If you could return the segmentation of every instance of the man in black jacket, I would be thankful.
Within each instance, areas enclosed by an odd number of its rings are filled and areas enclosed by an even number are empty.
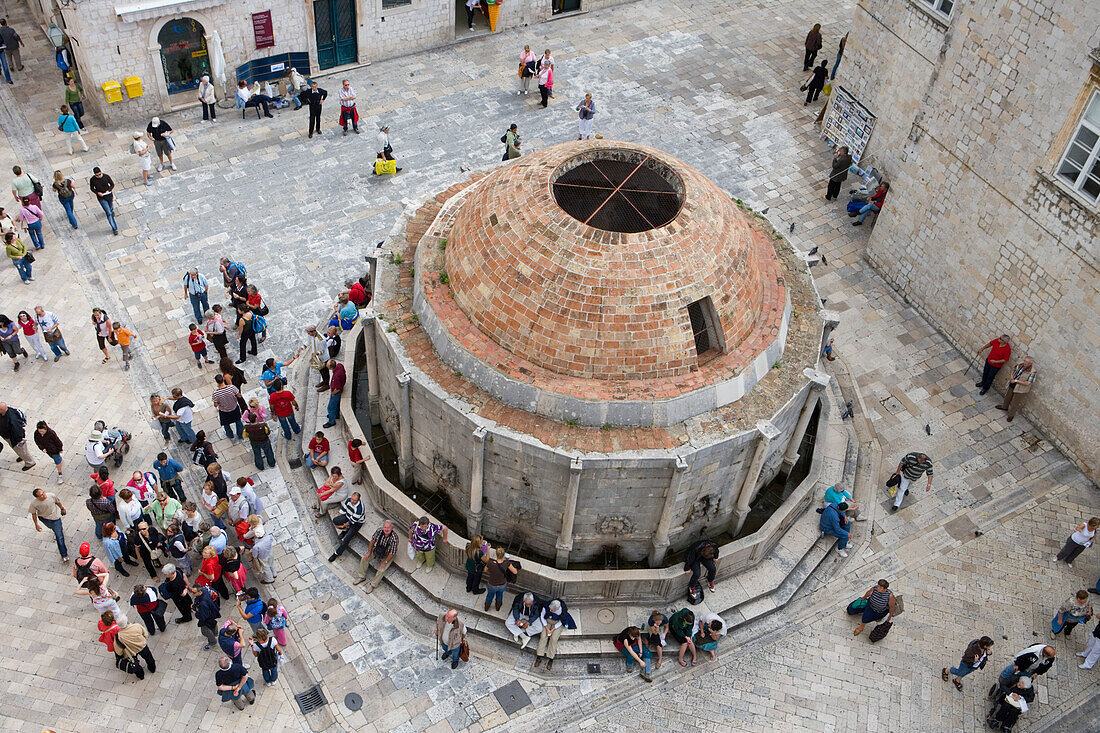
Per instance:
[[[9,407],[6,403],[0,402],[0,435],[12,448],[18,456],[16,461],[25,463],[21,470],[25,472],[32,468],[36,463],[28,451],[25,431],[26,417],[21,411],[13,407]]]
[[[113,193],[114,183],[110,176],[102,172],[99,167],[94,167],[93,175],[90,179],[90,189],[96,196],[99,203],[103,209],[114,234],[119,234],[113,210]]]
[[[542,628],[541,614],[544,602],[533,594],[528,592],[522,595],[517,594],[514,599],[511,610],[506,620],[506,627],[519,645],[521,649],[526,647],[532,637],[541,635]]]
[[[308,137],[312,138],[315,130],[317,135],[321,135],[321,120],[322,105],[327,96],[327,91],[318,87],[317,81],[310,81],[310,88],[299,95],[299,100],[309,108],[309,126]]]
[[[716,565],[715,561],[719,555],[719,548],[715,543],[709,540],[701,540],[688,548],[684,558],[684,574],[691,574],[689,587],[696,583],[702,573],[702,568],[706,567],[706,576],[710,590],[714,590],[713,582],[716,576]]]
[[[1028,676],[1034,681],[1037,677],[1049,671],[1055,662],[1056,652],[1053,646],[1040,643],[1028,647],[1018,652],[1012,663],[1005,667],[1000,674],[997,682],[990,689],[988,695],[991,699],[1012,687],[1021,677]]]

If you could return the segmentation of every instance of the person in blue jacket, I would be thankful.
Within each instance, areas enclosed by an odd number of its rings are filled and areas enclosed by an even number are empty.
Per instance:
[[[837,546],[839,555],[846,558],[848,555],[845,549],[848,543],[849,531],[844,511],[848,508],[846,503],[829,504],[821,511],[820,528],[823,534],[834,536],[838,538]]]

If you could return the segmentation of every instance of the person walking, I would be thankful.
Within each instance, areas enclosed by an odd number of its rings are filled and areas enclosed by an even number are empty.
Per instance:
[[[226,325],[222,316],[222,308],[221,304],[215,304],[212,309],[205,312],[204,317],[202,331],[214,346],[221,359],[228,359]]]
[[[25,414],[20,410],[0,401],[0,438],[3,438],[17,455],[16,461],[24,464],[21,470],[25,472],[33,468],[36,464],[28,449],[25,430],[27,422]]]
[[[122,359],[122,369],[127,372],[130,368],[130,363],[133,359],[131,341],[134,335],[131,331],[123,327],[121,323],[115,321],[112,326],[113,330],[113,340],[115,344],[119,346]]]
[[[828,75],[827,58],[813,69],[811,75],[800,89],[808,92],[803,106],[816,102],[828,79]]]
[[[823,47],[823,42],[820,24],[815,24],[807,35],[804,43],[805,51],[803,71],[809,71],[813,64],[819,51]]]
[[[254,703],[256,696],[253,680],[248,676],[247,669],[239,661],[233,662],[228,656],[223,656],[219,662],[219,668],[215,675],[215,684],[222,702],[231,702],[237,710],[244,710],[246,706]]]
[[[139,166],[145,186],[151,186],[152,157],[151,150],[142,133],[135,132],[129,150],[130,153],[138,157]]]
[[[1078,666],[1081,669],[1091,669],[1100,658],[1100,622],[1098,622],[1091,635],[1088,640],[1087,648],[1082,652],[1077,653],[1077,656],[1084,658],[1084,662]]]
[[[439,541],[446,542],[448,535],[448,529],[442,525],[431,522],[427,516],[421,516],[416,524],[410,527],[409,540],[415,552],[416,565],[413,573],[423,565],[427,566],[426,573],[430,573],[434,570],[436,548]]]
[[[220,616],[220,607],[219,600],[209,587],[195,585],[187,588],[189,605],[186,620],[190,622],[193,611],[200,632],[205,639],[204,650],[209,650],[218,645],[219,640],[218,627],[218,620]],[[177,623],[184,623],[183,619],[177,619]]]
[[[457,669],[460,661],[460,655],[462,647],[466,642],[466,628],[464,623],[459,619],[457,610],[452,608],[438,615],[436,621],[435,634],[440,643],[442,650],[441,661],[451,657],[451,669]]]
[[[55,431],[44,421],[38,421],[33,437],[34,441],[38,448],[49,456],[55,465],[57,472],[57,483],[61,485],[64,481],[62,463],[63,443]]]
[[[0,41],[6,48],[6,52],[11,68],[21,71],[25,68],[21,62],[20,47],[24,45],[20,36],[8,23],[7,19],[0,19]]]
[[[119,530],[117,525],[113,522],[108,522],[103,525],[103,543],[108,559],[113,563],[114,569],[124,577],[129,577],[129,572],[124,568],[123,563],[135,567],[139,564],[130,557],[131,550],[130,543],[125,534]]]
[[[29,197],[24,197],[21,201],[21,208],[15,219],[22,224],[22,228],[29,236],[35,249],[44,249],[45,245],[42,230],[42,222],[44,215],[40,206]]]
[[[1027,356],[1014,368],[1007,386],[1004,399],[997,409],[1008,412],[1007,421],[1011,423],[1034,383],[1036,376],[1032,357]]]
[[[296,420],[294,412],[299,406],[293,393],[285,387],[285,382],[281,379],[277,379],[273,386],[277,387],[269,396],[269,404],[272,413],[280,423],[284,437],[288,440],[292,439],[292,435],[300,434],[301,429]]]
[[[277,576],[275,571],[274,558],[274,536],[264,528],[261,517],[257,514],[253,514],[248,517],[249,531],[243,536],[247,540],[252,540],[251,552],[253,564],[253,570],[260,579],[260,583],[268,585],[273,584]]]
[[[1088,591],[1084,589],[1078,591],[1061,605],[1052,620],[1050,638],[1054,640],[1060,632],[1068,638],[1077,624],[1088,622],[1094,615]]]
[[[896,611],[896,596],[889,588],[889,583],[885,579],[881,579],[861,597],[866,603],[862,611],[861,622],[852,633],[857,636],[863,631],[866,624],[870,622],[875,622],[886,618],[887,621],[891,621]],[[849,606],[849,615],[855,615]]]
[[[62,355],[71,356],[60,330],[60,321],[53,312],[47,311],[39,304],[34,310],[37,323],[43,338],[50,348],[54,355],[54,362],[59,361]]]
[[[360,493],[356,492],[341,502],[341,513],[332,518],[333,526],[337,533],[338,543],[332,554],[328,558],[328,562],[334,562],[347,548],[360,531],[365,521],[365,507],[362,502]]]
[[[1088,520],[1076,526],[1072,534],[1066,541],[1063,547],[1051,562],[1065,561],[1070,568],[1073,562],[1084,550],[1092,545],[1097,531],[1100,527],[1100,518],[1093,517]]]
[[[1002,335],[992,340],[985,345],[976,350],[975,354],[980,354],[984,351],[989,351],[984,364],[981,379],[974,385],[980,389],[980,395],[984,395],[988,392],[1000,369],[1009,360],[1011,353],[1011,346],[1008,335]]]
[[[719,556],[719,548],[717,544],[709,540],[704,539],[696,542],[687,549],[684,556],[684,574],[690,574],[689,587],[697,584],[704,568],[706,569],[706,576],[709,588],[713,591],[717,569],[715,561]]]
[[[79,130],[83,131],[86,127],[82,120],[85,113],[83,105],[83,89],[71,75],[67,80],[64,94],[65,102],[69,109],[71,114],[76,120]]]
[[[212,394],[212,401],[218,410],[220,423],[224,429],[227,437],[233,441],[244,438],[241,407],[238,401],[240,390],[231,383],[226,383],[222,374],[216,374],[215,379],[216,386]],[[234,426],[237,430],[234,435]]]
[[[30,198],[32,203],[39,205],[41,204],[40,194],[38,193],[39,183],[31,174],[24,172],[21,166],[15,165],[12,169],[14,176],[11,182],[11,191],[14,199],[17,203],[21,202],[23,198]]]
[[[101,309],[97,307],[92,309],[91,316],[91,320],[99,348],[104,357],[100,364],[105,364],[109,361],[111,357],[107,347],[108,343],[114,340],[113,329],[111,321],[107,314]]]
[[[55,494],[48,493],[41,489],[34,489],[28,511],[31,516],[36,532],[41,532],[40,520],[45,525],[53,532],[58,550],[62,563],[68,563],[68,554],[63,530],[62,519],[68,512]]]
[[[253,452],[254,462],[259,471],[264,470],[264,457],[267,461],[267,467],[274,469],[276,465],[273,448],[270,439],[271,431],[265,422],[255,421],[247,424],[244,428]]]
[[[154,116],[147,126],[146,131],[152,140],[159,161],[157,171],[163,171],[165,167],[165,156],[168,161],[167,165],[173,171],[178,170],[173,160],[172,153],[175,148],[174,140],[171,135],[172,127],[168,122]]]
[[[828,504],[821,510],[821,517],[819,523],[819,527],[823,535],[838,537],[837,547],[838,553],[842,558],[847,558],[848,554],[845,549],[849,539],[850,527],[845,513],[848,507],[846,503],[842,502],[838,504]]]
[[[505,148],[501,161],[517,158],[521,156],[520,145],[521,147],[521,138],[518,132],[518,125],[513,122],[502,138]]]
[[[192,601],[188,593],[188,577],[176,568],[175,564],[167,563],[162,568],[163,582],[160,586],[160,593],[163,598],[171,600],[180,612],[180,617],[175,620],[176,624],[189,623],[192,619]]]
[[[27,340],[32,346],[36,353],[36,359],[48,361],[49,357],[49,352],[43,339],[38,325],[35,320],[27,311],[23,310],[18,313],[17,318],[17,322]]]
[[[552,64],[542,64],[542,60],[540,57],[537,67],[536,73],[540,95],[540,104],[545,109],[548,105],[548,100],[551,94],[552,78]]]
[[[238,327],[239,345],[240,349],[239,358],[235,363],[239,365],[245,363],[248,352],[255,357],[258,353],[258,349],[254,319],[255,315],[246,306],[238,309]],[[251,345],[251,351],[247,352],[246,346]]]
[[[857,221],[853,222],[852,226],[861,226],[869,215],[880,211],[884,204],[884,201],[890,188],[889,183],[883,181],[875,190],[867,204],[860,208],[858,212],[849,212],[849,217],[857,217]]]
[[[318,136],[322,134],[321,123],[322,106],[327,97],[327,91],[319,87],[316,81],[311,80],[309,89],[299,95],[300,102],[308,107],[309,114],[308,131],[308,136],[311,140],[315,132]]]
[[[254,628],[251,643],[251,649],[261,669],[265,685],[274,684],[278,678],[278,665],[279,661],[278,644],[275,638],[269,634],[267,628]]]
[[[327,407],[327,415],[328,421],[323,425],[325,429],[335,427],[337,419],[340,415],[340,403],[342,392],[346,384],[346,371],[343,364],[332,358],[326,365],[330,372],[330,392]]]
[[[834,152],[831,167],[830,175],[827,186],[827,191],[825,196],[825,200],[835,200],[839,195],[841,186],[846,179],[850,168],[853,164],[853,160],[850,154],[847,146],[838,146]]]
[[[343,79],[341,89],[339,90],[340,108],[340,124],[342,127],[344,136],[348,135],[348,122],[350,121],[353,127],[354,134],[360,134],[358,127],[359,118],[356,106],[356,94],[348,79]]]
[[[74,213],[75,193],[75,181],[73,178],[64,176],[60,170],[54,171],[52,188],[56,193],[59,202],[65,211],[71,227],[75,230],[79,228],[77,220]]]
[[[190,302],[197,325],[203,323],[205,315],[209,308],[209,290],[206,278],[198,272],[197,268],[191,267],[183,278],[183,289],[184,295]]]
[[[204,74],[201,78],[198,90],[198,99],[202,106],[203,116],[201,122],[212,122],[216,121],[216,98],[214,85],[210,81],[210,76]]]
[[[386,161],[395,161],[393,150],[389,137],[390,128],[388,124],[384,124],[379,128],[379,132],[376,138],[377,158]],[[399,172],[403,169],[396,166],[395,171]]]
[[[628,626],[613,639],[614,647],[625,657],[627,672],[632,672],[636,663],[641,667],[639,674],[642,680],[648,683],[652,682],[651,671],[651,661],[652,654],[647,646],[642,643],[640,629],[636,626]]]
[[[132,671],[139,680],[145,679],[145,672],[138,658],[144,660],[148,668],[149,675],[156,672],[156,661],[148,645],[147,632],[141,625],[130,623],[124,615],[119,615],[116,619],[116,624],[121,628],[115,635],[114,642],[116,654],[121,653],[121,658],[127,660]]]
[[[28,285],[33,279],[33,267],[34,257],[28,251],[21,239],[16,236],[15,232],[4,233],[5,250],[6,254],[12,261],[23,283]]]
[[[81,133],[81,126],[78,119],[72,112],[67,104],[59,107],[58,130],[65,136],[69,155],[73,155],[73,145],[74,141],[78,141],[85,152],[90,151]]]
[[[963,689],[961,679],[972,672],[984,668],[987,661],[994,642],[989,636],[983,636],[978,639],[972,640],[965,649],[958,667],[943,668],[941,674],[942,679],[947,682],[950,678],[955,687],[959,690]]]
[[[162,632],[166,631],[166,623],[164,615],[168,604],[158,596],[156,589],[139,584],[134,586],[133,592],[129,600],[129,605],[135,608],[145,624],[149,636],[155,635],[158,630]]]
[[[23,348],[19,339],[19,330],[14,322],[4,314],[0,314],[0,346],[5,354],[11,358],[14,364],[13,371],[18,371],[20,367],[19,357],[21,356],[25,358],[29,356],[28,352]]]
[[[5,80],[9,85],[13,85],[13,81],[11,77],[9,66],[6,41],[4,40],[3,35],[0,35],[0,68],[2,68]],[[0,26],[0,31],[3,31],[3,26]]]
[[[516,95],[527,94],[529,90],[530,79],[536,76],[536,66],[537,58],[531,49],[530,45],[525,45],[519,60],[519,89]]]
[[[114,235],[118,235],[118,228],[115,218],[113,205],[114,201],[113,195],[114,183],[110,176],[102,172],[101,167],[93,167],[93,174],[89,181],[90,190],[96,195],[100,205],[104,212]]]
[[[386,571],[396,555],[398,548],[399,540],[392,523],[387,520],[382,525],[374,534],[369,542],[368,549],[360,561],[356,579],[353,584],[358,585],[366,581],[370,561],[374,559],[378,567],[365,592],[370,594],[379,586]]]
[[[590,93],[586,93],[584,99],[577,105],[576,109],[579,115],[578,124],[579,132],[577,140],[586,139],[591,139],[593,134],[593,123],[596,107]]]
[[[474,9],[480,5],[480,0],[465,0],[465,7],[468,26],[468,30],[474,30],[473,22],[474,14]]]
[[[919,479],[922,475],[927,474],[926,494],[930,490],[933,476],[933,464],[925,453],[918,452],[911,452],[902,457],[887,486],[896,480],[896,492],[890,512],[896,512],[901,506],[905,496],[908,495],[911,482]]]

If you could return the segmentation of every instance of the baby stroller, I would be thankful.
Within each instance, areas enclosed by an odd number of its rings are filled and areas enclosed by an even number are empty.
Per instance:
[[[110,459],[116,468],[121,466],[124,457],[130,448],[129,443],[132,437],[131,433],[119,427],[108,429],[105,422],[101,420],[97,420],[94,425],[94,429],[102,433],[105,445],[110,453]]]

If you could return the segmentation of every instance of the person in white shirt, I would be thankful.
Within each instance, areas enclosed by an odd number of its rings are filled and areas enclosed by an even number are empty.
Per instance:
[[[54,355],[54,361],[57,362],[61,357],[62,353],[66,356],[70,355],[59,327],[59,320],[53,312],[45,311],[41,305],[34,308],[35,318],[43,338],[50,348]]]
[[[274,100],[270,97],[266,95],[258,93],[260,84],[256,83],[254,88],[249,88],[243,79],[238,82],[238,88],[236,94],[238,101],[238,106],[245,109],[258,106],[262,108],[264,116],[270,118],[274,118],[270,111],[269,106]]]
[[[142,133],[133,133],[133,141],[130,147],[130,153],[138,156],[143,179],[145,185],[150,187],[151,183],[150,177],[152,168],[152,159],[151,150]]]
[[[85,446],[85,455],[88,463],[93,469],[103,465],[107,457],[111,455],[111,451],[105,446],[103,435],[101,431],[96,430],[91,432]]]
[[[340,114],[340,123],[343,128],[343,133],[345,137],[348,133],[347,125],[349,120],[351,121],[355,134],[360,134],[358,127],[358,115],[355,102],[356,96],[354,89],[351,86],[349,80],[345,79],[342,82],[342,87],[339,91],[339,96],[341,109]]]

